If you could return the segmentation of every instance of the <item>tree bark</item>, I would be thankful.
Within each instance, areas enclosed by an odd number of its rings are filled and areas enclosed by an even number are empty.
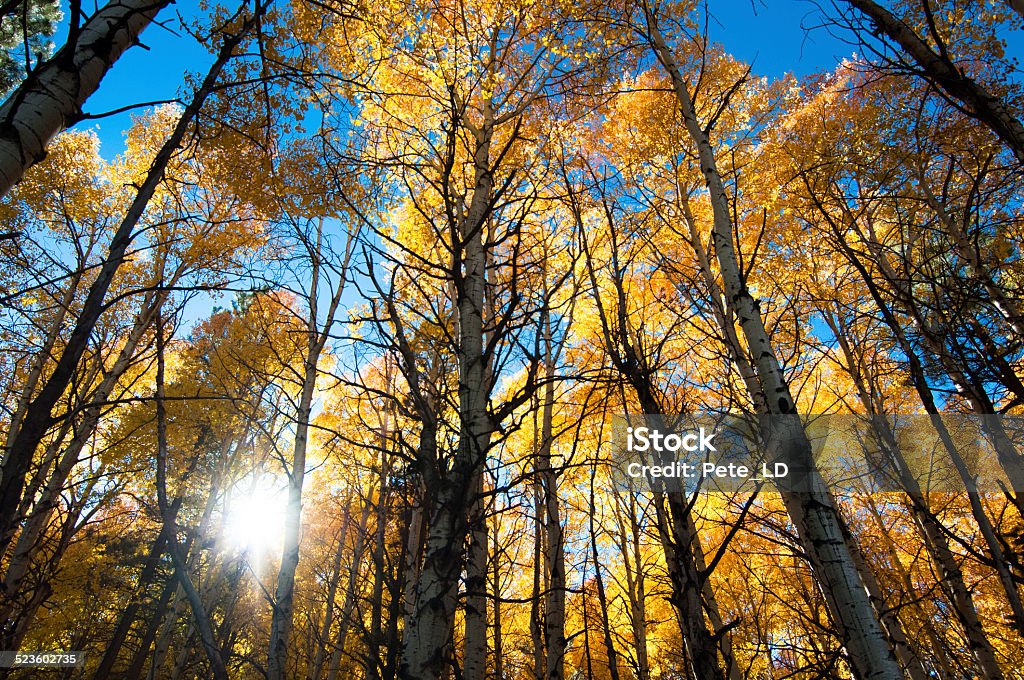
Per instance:
[[[503,638],[504,633],[502,625],[502,603],[501,562],[499,558],[501,547],[498,542],[498,532],[494,531],[493,553],[491,575],[491,590],[493,601],[493,634],[494,676],[495,680],[505,680],[503,648]]]
[[[487,673],[487,640],[488,560],[489,534],[483,496],[483,472],[481,469],[476,477],[474,499],[469,509],[469,540],[467,560],[465,570],[465,582],[466,594],[463,669],[463,676],[468,680],[485,680]]]
[[[1011,106],[961,70],[943,48],[937,52],[901,19],[873,0],[847,0],[848,3],[870,19],[878,31],[896,43],[917,66],[923,76],[950,97],[958,101],[972,116],[992,130],[1009,148],[1020,162],[1024,162],[1024,126],[1015,115]]]
[[[652,14],[644,5],[649,40],[658,59],[669,75],[687,132],[697,149],[701,168],[710,197],[713,216],[713,240],[726,295],[735,308],[739,323],[756,363],[757,377],[767,402],[768,414],[763,414],[769,450],[784,454],[788,460],[796,462],[808,476],[808,492],[783,494],[783,500],[810,557],[816,575],[826,593],[854,671],[865,680],[898,680],[902,675],[874,612],[843,534],[841,521],[834,503],[814,465],[810,443],[795,411],[795,403],[767,332],[759,308],[746,286],[735,251],[732,218],[725,187],[718,170],[714,151],[706,132],[699,123],[694,105],[674,55],[665,41]]]
[[[43,158],[48,144],[56,134],[80,119],[84,103],[98,88],[103,77],[124,52],[137,42],[138,36],[171,0],[113,0],[93,15],[81,28],[76,40],[66,45],[52,57],[32,71],[24,83],[12,93],[0,109],[0,196],[4,196],[22,177],[26,169]]]

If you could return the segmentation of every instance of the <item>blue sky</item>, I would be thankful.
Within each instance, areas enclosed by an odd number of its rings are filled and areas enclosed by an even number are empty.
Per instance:
[[[735,56],[754,65],[754,73],[776,78],[788,72],[800,76],[832,69],[839,60],[852,54],[853,48],[821,27],[823,21],[818,5],[810,0],[707,0],[712,14],[708,29],[711,37]],[[179,16],[191,21],[200,14],[198,0],[179,0],[161,15],[166,27],[152,25],[142,34],[142,43],[150,49],[131,48],[119,61],[105,79],[100,89],[86,104],[86,113],[97,114],[140,102],[174,99],[182,84],[185,71],[202,72],[213,57],[190,36],[181,30]],[[131,124],[128,113],[83,123],[99,131],[104,156],[110,158],[123,149],[123,131]],[[1024,58],[1024,31],[1013,31],[1011,49]],[[54,42],[62,42],[66,28],[61,27]]]
[[[719,0],[711,3],[712,18],[709,29],[712,39],[721,43],[736,56],[754,64],[755,73],[776,78],[788,71],[801,75],[830,68],[841,58],[850,54],[850,48],[821,29],[805,31],[803,27],[819,25],[816,6],[808,0]],[[199,72],[212,61],[212,56],[190,36],[181,31],[177,14],[189,21],[200,12],[197,0],[179,0],[162,15],[167,27],[152,25],[143,33],[141,42],[150,49],[131,48],[116,64],[85,108],[87,113],[98,114],[136,103],[174,98],[183,84],[183,75],[186,71]],[[130,124],[129,113],[82,123],[99,131],[104,156],[111,157],[123,149],[123,132]],[[58,32],[54,42],[62,42],[64,30]]]

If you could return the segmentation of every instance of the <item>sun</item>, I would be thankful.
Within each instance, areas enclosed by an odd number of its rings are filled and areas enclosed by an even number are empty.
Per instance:
[[[242,479],[232,489],[226,503],[223,527],[224,538],[229,545],[254,557],[260,557],[280,552],[283,543],[285,514],[287,505],[287,491],[284,481],[272,475],[263,474]]]

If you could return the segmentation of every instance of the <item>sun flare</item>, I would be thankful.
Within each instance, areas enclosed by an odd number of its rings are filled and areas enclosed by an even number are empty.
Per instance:
[[[287,494],[284,482],[270,475],[264,475],[254,479],[245,479],[235,486],[227,502],[224,524],[224,535],[227,543],[237,549],[257,556],[280,551],[283,542],[285,513],[287,504]]]

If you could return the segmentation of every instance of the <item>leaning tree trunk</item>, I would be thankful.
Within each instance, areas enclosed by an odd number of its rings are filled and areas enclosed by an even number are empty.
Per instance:
[[[52,410],[69,385],[100,316],[106,307],[105,296],[124,259],[125,253],[133,238],[135,228],[159,185],[172,158],[181,146],[190,127],[206,99],[214,90],[221,72],[232,56],[235,49],[255,24],[266,5],[258,5],[258,13],[244,21],[237,33],[226,38],[217,58],[155,158],[146,177],[111,240],[108,254],[90,288],[63,352],[51,374],[27,410],[17,433],[10,444],[0,478],[0,554],[4,553],[11,539],[17,520],[16,511],[21,501],[26,477],[36,450],[52,424]]]
[[[137,42],[138,36],[171,0],[112,0],[89,19],[71,42],[34,70],[19,88],[12,93],[0,110],[0,196],[4,196],[21,178],[26,170],[45,156],[46,146],[57,133],[80,119],[84,103],[98,88],[103,77],[124,52]]]
[[[145,332],[151,325],[166,297],[166,292],[147,294],[143,309],[136,318],[134,325],[111,368],[106,372],[100,384],[89,398],[90,404],[81,423],[75,423],[75,437],[61,454],[54,467],[46,478],[41,490],[33,488],[35,479],[29,484],[22,502],[35,498],[34,505],[19,534],[3,577],[2,592],[6,600],[15,600],[19,594],[22,580],[28,572],[42,536],[50,523],[70,474],[79,461],[82,451],[95,432],[101,416],[103,405],[109,398],[118,381],[129,367]],[[59,560],[62,555],[54,555],[53,559]]]
[[[799,493],[783,493],[783,499],[830,604],[851,664],[856,674],[865,680],[898,680],[902,675],[859,576],[851,551],[844,538],[841,519],[834,503],[814,465],[810,443],[795,411],[795,403],[756,303],[746,286],[734,246],[732,217],[725,187],[718,170],[714,151],[706,132],[700,125],[692,99],[674,55],[666,43],[649,10],[645,10],[650,42],[658,58],[670,77],[686,129],[697,150],[713,212],[713,241],[727,299],[732,302],[742,331],[756,363],[757,377],[769,411],[764,415],[769,451],[781,452],[808,474],[808,491]]]
[[[228,680],[226,669],[214,641],[209,617],[200,596],[188,572],[188,564],[181,545],[178,541],[176,520],[171,513],[173,505],[168,504],[166,483],[168,455],[167,418],[165,407],[164,382],[165,362],[164,332],[162,320],[158,316],[156,334],[157,345],[156,404],[157,454],[156,483],[159,509],[163,521],[167,550],[171,558],[175,576],[185,594],[192,610],[194,622],[199,632],[202,645],[209,661],[211,674],[215,680]]]
[[[939,586],[949,600],[958,619],[963,627],[968,644],[982,677],[988,680],[1001,680],[1003,676],[990,641],[979,618],[972,594],[966,585],[960,565],[949,546],[945,529],[928,506],[928,500],[901,453],[894,433],[884,417],[874,417],[872,427],[896,472],[901,486],[907,494],[906,506],[923,540],[939,578]],[[855,359],[853,349],[840,322],[826,312],[823,317],[837,339],[861,402],[868,413],[879,413]],[[898,558],[893,540],[885,531],[881,531],[891,562],[899,574],[908,594],[913,595],[915,591],[914,583]],[[879,529],[885,529],[872,504],[871,509]]]
[[[993,131],[1010,149],[1020,162],[1024,162],[1024,127],[1011,106],[1004,100],[962,71],[944,49],[937,52],[906,23],[873,0],[846,0],[849,4],[869,18],[878,34],[883,34],[898,45],[901,50],[915,63],[920,74],[949,97],[959,103],[963,110]],[[1018,5],[1018,0],[1010,0]]]
[[[975,481],[943,420],[931,387],[928,383],[924,365],[899,320],[885,300],[875,280],[856,252],[846,241],[837,224],[831,224],[836,236],[836,243],[847,260],[858,272],[885,324],[890,329],[897,344],[906,357],[912,385],[916,391],[938,437],[968,491],[966,495],[973,515],[990,554],[992,564],[998,576],[1013,614],[1012,621],[1015,628],[1020,632],[1024,626],[1024,606],[1000,542],[978,492],[973,487]],[[975,647],[975,652],[985,651]]]

